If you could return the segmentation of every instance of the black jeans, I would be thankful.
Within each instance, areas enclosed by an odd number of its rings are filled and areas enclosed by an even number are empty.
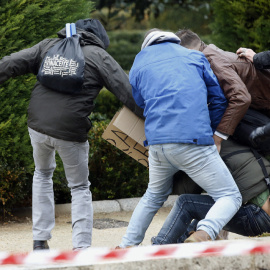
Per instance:
[[[208,195],[186,194],[179,196],[159,233],[152,243],[155,245],[176,243],[184,241],[187,236],[187,232],[192,229],[196,223],[190,223],[194,219],[198,220],[204,219],[207,213],[214,203],[214,200]],[[245,236],[257,236],[266,232],[270,233],[270,216],[263,210],[259,207],[253,204],[245,204],[247,205],[241,206],[239,210],[227,224],[223,229],[235,233]]]

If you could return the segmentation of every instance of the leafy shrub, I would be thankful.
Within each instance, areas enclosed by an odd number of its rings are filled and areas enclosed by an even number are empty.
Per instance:
[[[211,26],[213,32],[214,42],[222,49],[235,52],[240,46],[245,47],[249,47],[253,49],[257,52],[267,50],[270,48],[270,6],[268,0],[234,0],[230,1],[220,0],[214,0],[211,4],[214,14],[214,22]]]
[[[100,137],[110,121],[106,120],[104,121],[94,122],[93,128],[89,134],[90,153],[89,160],[89,164],[91,188],[93,196],[93,200],[116,199],[123,198],[138,197],[143,195],[147,187],[148,179],[148,169]]]
[[[0,220],[5,218],[10,215],[13,208],[18,205],[23,206],[22,202],[26,197],[30,197],[31,188],[28,186],[31,186],[31,180],[30,183],[26,173],[23,168],[19,167],[12,167],[12,168],[7,165],[3,165],[1,161],[0,168],[0,177],[1,181],[0,190],[0,213],[2,213]]]
[[[116,31],[108,32],[108,33],[110,40],[110,44],[107,50],[109,54],[111,54],[124,70],[130,70],[136,55],[140,52],[142,42],[143,42],[145,31],[135,30],[137,31]]]
[[[108,119],[112,119],[115,113],[123,106],[121,102],[109,91],[107,89],[103,88],[94,102],[95,105],[94,114],[91,115],[90,118],[92,121],[96,120],[98,121]]]
[[[184,29],[190,28],[195,32],[199,34],[199,36],[204,35],[210,34],[211,32],[209,28],[209,24],[212,20],[211,13],[211,9],[209,3],[202,3],[205,1],[201,1],[200,5],[197,7],[191,5],[182,7],[178,3],[173,6],[167,6],[164,11],[160,13],[158,17],[150,16],[150,20],[151,28],[159,28],[165,30],[176,32],[180,29]]]

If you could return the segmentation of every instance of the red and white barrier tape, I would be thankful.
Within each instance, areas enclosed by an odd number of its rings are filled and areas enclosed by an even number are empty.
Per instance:
[[[155,246],[143,246],[119,250],[114,250],[107,248],[91,248],[80,251],[62,251],[50,250],[20,254],[9,254],[5,252],[0,252],[0,265],[45,265],[57,263],[68,263],[80,265],[88,265],[107,262],[111,261],[115,262],[148,260],[158,258],[190,258],[206,256],[232,256],[254,254],[270,253],[270,243],[256,240],[238,240],[232,242],[228,241],[210,242],[187,244]]]

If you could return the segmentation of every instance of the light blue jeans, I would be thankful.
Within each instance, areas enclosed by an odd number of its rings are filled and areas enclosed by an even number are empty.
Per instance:
[[[52,176],[56,167],[55,156],[55,151],[57,151],[63,163],[67,181],[68,181],[68,186],[71,190],[72,200],[72,241],[74,249],[83,249],[91,246],[92,236],[93,217],[92,200],[91,193],[89,189],[90,183],[88,179],[89,173],[88,165],[89,147],[88,141],[83,143],[60,140],[46,135],[29,128],[29,133],[33,150],[33,156],[35,164],[35,169],[33,178],[32,195],[33,240],[49,240],[51,237],[51,232],[55,224],[55,218],[54,197]]]
[[[143,240],[146,231],[156,213],[166,200],[172,189],[173,175],[179,170],[184,171],[214,199],[215,203],[210,209],[204,219],[199,222],[197,226],[197,230],[203,230],[207,232],[214,241],[219,232],[235,214],[240,207],[242,202],[242,198],[238,188],[229,171],[220,156],[215,145],[209,146],[201,146],[190,144],[164,144],[162,145],[151,145],[149,149],[149,182],[148,187],[144,195],[139,202],[132,215],[129,225],[120,245],[121,248],[134,245],[139,245]]]

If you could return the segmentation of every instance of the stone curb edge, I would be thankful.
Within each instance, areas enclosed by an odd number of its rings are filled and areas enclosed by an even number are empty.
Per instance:
[[[130,198],[114,200],[93,201],[93,204],[94,214],[99,213],[108,213],[124,211],[128,212],[133,211],[141,198],[137,198]],[[69,203],[67,204],[59,204],[55,205],[55,215],[57,216],[62,215],[71,214],[71,204]],[[28,208],[20,208],[14,209],[13,213],[15,216],[22,217],[31,217],[32,213],[32,208],[30,207],[26,207]],[[174,203],[178,197],[178,195],[170,195],[167,200],[164,204],[163,207],[172,207]]]

